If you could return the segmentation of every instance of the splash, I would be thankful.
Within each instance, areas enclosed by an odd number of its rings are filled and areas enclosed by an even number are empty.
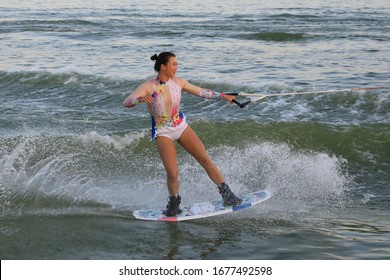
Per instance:
[[[167,194],[165,170],[153,145],[143,138],[145,134],[117,135],[101,135],[95,131],[82,135],[72,135],[48,136],[38,135],[8,139],[7,145],[2,145],[0,163],[1,177],[0,182],[3,213],[10,208],[15,212],[26,207],[38,212],[48,208],[68,208],[100,204],[133,210],[148,207],[165,207]],[[296,149],[284,143],[273,143],[256,140],[252,143],[232,146],[227,145],[210,147],[209,153],[234,191],[240,193],[255,191],[261,189],[271,189],[273,198],[262,211],[288,217],[293,213],[302,213],[307,214],[332,212],[335,208],[345,207],[347,202],[346,193],[353,180],[343,170],[346,160],[325,153]],[[189,155],[179,148],[180,179],[183,204],[220,199],[216,188],[200,165]]]
[[[279,219],[283,217],[289,220],[298,214],[311,216],[314,212],[320,215],[331,216],[335,210],[348,206],[349,202],[347,193],[353,182],[352,178],[343,170],[347,163],[345,159],[319,152],[300,150],[296,150],[292,147],[283,143],[256,142],[241,148],[224,146],[211,149],[210,153],[233,189],[238,193],[250,192],[262,189],[270,189],[273,194],[273,198],[258,210],[265,211],[271,216]],[[181,180],[183,182],[182,193],[193,198],[190,202],[213,198],[218,199],[218,194],[203,172],[196,167],[196,163],[188,157],[182,158]]]
[[[137,133],[119,136],[113,135],[99,135],[96,131],[82,135],[43,135],[37,134],[1,139],[0,152],[0,196],[2,208],[2,215],[9,213],[17,213],[24,209],[37,209],[51,207],[73,207],[80,204],[84,205],[86,201],[98,204],[107,202],[104,196],[106,187],[115,192],[115,186],[122,177],[133,164],[131,158],[127,159],[127,155],[137,144],[139,139],[143,137],[143,133]]]

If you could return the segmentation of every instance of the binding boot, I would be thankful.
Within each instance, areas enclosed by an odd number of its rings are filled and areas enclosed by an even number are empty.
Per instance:
[[[221,183],[223,184],[218,185],[219,192],[221,195],[225,206],[236,206],[241,204],[242,200],[243,199],[238,198],[230,189],[228,185],[225,183]]]
[[[181,198],[179,194],[178,193],[175,197],[174,195],[169,196],[168,205],[167,203],[166,210],[162,213],[165,215],[170,217],[172,216],[176,216],[176,215],[181,213],[182,211],[179,207],[179,206],[181,202]]]

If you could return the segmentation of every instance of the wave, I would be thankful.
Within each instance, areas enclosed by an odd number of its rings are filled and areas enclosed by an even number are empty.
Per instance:
[[[0,117],[3,127],[7,132],[28,130],[46,132],[51,130],[84,133],[95,130],[100,132],[109,131],[126,131],[130,129],[138,130],[149,126],[150,118],[144,107],[140,106],[131,110],[123,108],[122,103],[125,96],[139,85],[144,80],[135,80],[83,73],[82,69],[70,65],[51,72],[45,71],[28,71],[10,72],[0,71],[0,82],[3,92],[0,98],[0,107],[3,113]],[[256,91],[263,93],[272,94],[261,102],[255,102],[242,109],[227,103],[215,102],[194,97],[188,94],[183,94],[183,105],[182,110],[190,116],[189,120],[198,120],[211,119],[224,123],[234,120],[253,120],[257,123],[273,122],[282,123],[292,123],[296,122],[315,123],[344,127],[361,125],[368,126],[379,124],[387,124],[389,117],[389,93],[387,89],[370,91],[348,92],[329,94],[315,94],[294,96],[272,97],[273,93],[320,90],[307,85],[294,87],[282,82],[278,83],[266,82],[250,82],[243,84],[231,82],[225,83],[207,82],[199,80],[190,81],[204,88],[211,88],[221,92],[227,91],[248,92]],[[239,96],[241,102],[248,100]]]
[[[114,83],[120,82],[112,77],[108,77],[97,75],[90,74],[84,69],[70,64],[51,71],[44,70],[26,71],[14,71],[10,72],[6,71],[0,71],[0,83],[5,85],[14,86],[19,83],[26,84],[30,84],[39,86],[50,85],[65,85],[73,83],[90,84],[96,83],[98,84],[110,80]],[[141,82],[139,81],[133,81],[136,82]]]
[[[289,13],[287,12],[283,13],[279,13],[268,16],[271,18],[280,19],[291,19],[289,18],[295,19],[310,20],[308,19],[319,20],[323,18],[320,14],[317,14],[318,10],[308,10],[313,12],[313,14],[309,14],[308,15],[307,10],[308,9],[302,10],[307,13]]]
[[[35,214],[73,214],[79,211],[87,213],[96,209],[104,212],[111,208],[132,210],[142,207],[159,206],[163,207],[166,200],[165,171],[159,159],[154,145],[149,143],[148,135],[136,133],[125,135],[102,135],[95,132],[83,135],[40,135],[1,139],[0,146],[0,184],[1,216]],[[234,136],[228,141],[216,141],[211,132],[199,130],[199,134],[209,148],[209,153],[236,191],[240,193],[251,191],[261,188],[268,188],[275,193],[275,203],[281,205],[291,200],[284,208],[286,212],[304,202],[300,207],[306,210],[324,207],[330,211],[336,207],[344,207],[347,202],[346,193],[354,181],[345,169],[346,159],[329,153],[296,147],[284,141],[272,141],[261,139],[254,135],[243,141],[235,141]],[[187,154],[179,149],[179,159],[182,187],[186,204],[217,199],[218,195],[212,184],[199,165]],[[227,128],[216,129],[219,135]]]
[[[107,185],[111,185],[111,181],[116,181],[128,173],[136,157],[125,158],[142,135],[138,133],[132,134],[127,134],[122,137],[105,135],[99,135],[94,132],[83,135],[31,135],[0,139],[0,186],[3,211],[7,212],[15,207],[22,209],[33,209],[43,207],[51,207],[52,201],[58,200],[59,205],[71,207],[92,203],[94,205],[105,202],[99,200],[99,194]]]
[[[0,83],[4,92],[0,97],[2,114],[0,119],[7,131],[20,130],[40,130],[44,132],[51,129],[77,132],[82,133],[100,128],[109,131],[124,131],[130,129],[139,129],[149,126],[150,119],[144,107],[140,106],[131,110],[123,108],[122,103],[125,96],[139,85],[144,80],[135,80],[83,73],[82,69],[70,65],[51,72],[45,71],[30,71],[8,72],[0,71]],[[332,94],[315,94],[295,96],[275,97],[270,96],[260,102],[255,102],[243,109],[228,104],[197,98],[187,94],[183,94],[183,110],[195,120],[214,119],[220,122],[229,122],[233,119],[238,120],[250,119],[259,123],[270,122],[312,122],[338,126],[384,124],[388,123],[389,113],[389,92],[385,89],[381,90],[338,93]],[[284,83],[250,82],[242,84],[232,82],[226,83],[219,83],[196,80],[191,82],[205,88],[211,88],[221,92],[228,91],[249,92],[258,91],[266,94],[300,91],[315,91],[310,85],[294,87]],[[248,100],[241,98],[240,102]]]
[[[257,33],[253,33],[243,34],[237,35],[237,38],[251,40],[271,41],[280,42],[301,41],[309,38],[312,37],[304,33],[298,33],[278,32],[255,32]]]
[[[88,74],[84,70],[72,65],[68,65],[50,72],[41,70],[35,71],[24,71],[10,72],[0,71],[0,83],[4,89],[4,93],[0,98],[1,99],[11,100],[15,103],[29,101],[33,103],[40,101],[50,103],[65,104],[62,106],[76,107],[80,108],[101,102],[105,104],[111,104],[117,106],[123,95],[130,88],[136,87],[141,81],[132,81],[110,77]],[[111,99],[114,102],[106,102]]]
[[[0,33],[30,32],[76,32],[80,31],[80,28],[88,28],[92,26],[97,26],[98,23],[91,21],[87,20],[73,19],[59,19],[61,20],[55,19],[57,20],[2,20],[1,23]]]

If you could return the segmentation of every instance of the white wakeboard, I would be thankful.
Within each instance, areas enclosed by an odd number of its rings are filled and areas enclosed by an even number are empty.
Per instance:
[[[248,208],[264,201],[271,198],[271,192],[268,190],[262,190],[256,192],[244,194],[237,196],[242,199],[242,204],[235,206],[224,206],[222,200],[211,202],[198,203],[188,206],[181,208],[182,213],[172,217],[165,216],[163,213],[164,209],[137,210],[133,212],[133,216],[137,219],[145,220],[158,221],[170,221],[175,222],[202,218],[214,216],[233,212]]]

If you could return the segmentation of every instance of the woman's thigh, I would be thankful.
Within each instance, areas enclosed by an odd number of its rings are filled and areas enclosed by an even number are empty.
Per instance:
[[[177,176],[178,174],[178,170],[177,155],[176,148],[175,144],[173,140],[167,137],[162,136],[156,138],[156,145],[164,166],[168,174],[168,176]]]

